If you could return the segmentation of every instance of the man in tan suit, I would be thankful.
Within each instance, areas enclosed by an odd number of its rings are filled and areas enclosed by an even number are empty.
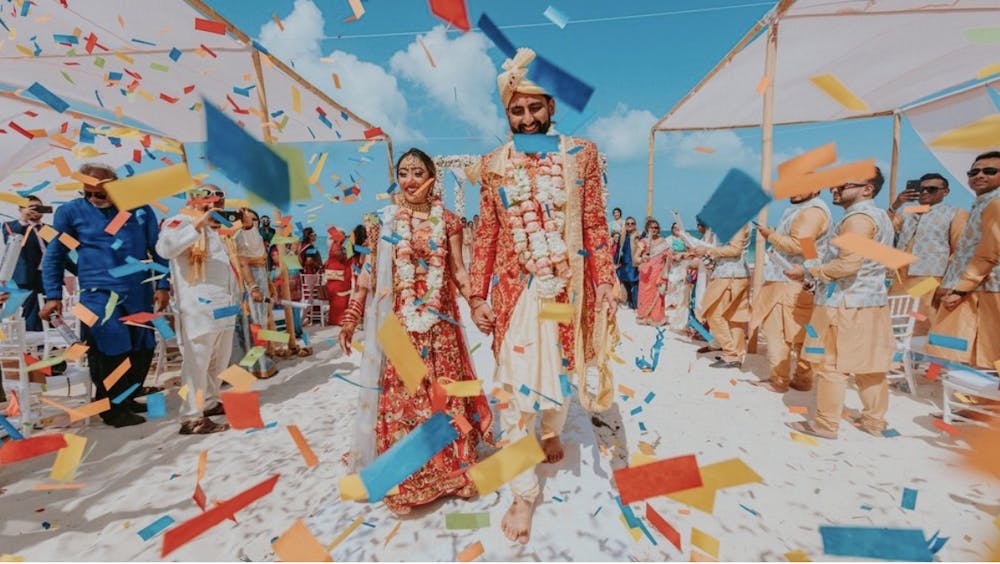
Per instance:
[[[714,260],[714,265],[703,300],[704,316],[722,354],[711,366],[718,368],[730,368],[739,367],[742,363],[746,349],[746,325],[750,318],[748,297],[749,293],[749,272],[745,258],[750,238],[750,226],[744,226],[730,240],[726,245],[718,247],[697,247],[693,251],[697,256],[709,257]],[[705,353],[712,349],[710,345],[698,350]]]
[[[770,368],[769,380],[756,384],[772,392],[785,393],[790,387],[802,391],[811,390],[813,377],[810,363],[802,357],[802,348],[806,333],[805,327],[813,311],[813,297],[800,283],[785,276],[781,263],[794,264],[807,263],[802,250],[802,239],[810,239],[820,245],[825,243],[831,222],[831,214],[825,203],[816,192],[791,198],[791,204],[784,212],[775,229],[763,226],[757,228],[772,246],[770,252],[778,255],[764,264],[764,283],[753,302],[750,330],[761,327],[767,342],[767,356]],[[794,352],[796,356],[794,375],[790,374],[790,355]]]

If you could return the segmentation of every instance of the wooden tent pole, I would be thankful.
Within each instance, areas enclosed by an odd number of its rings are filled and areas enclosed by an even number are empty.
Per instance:
[[[648,175],[647,196],[646,217],[653,217],[654,175],[654,162],[655,142],[656,128],[652,128],[649,134]]]
[[[774,20],[768,29],[765,64],[765,75],[769,81],[763,96],[761,135],[761,187],[768,193],[773,193],[773,173],[774,90],[778,31],[778,21]],[[752,279],[752,297],[759,296],[763,283],[766,239],[757,230]],[[749,335],[748,352],[756,354],[757,344],[757,330]],[[768,209],[766,205],[759,213],[757,221],[760,225],[767,225],[768,217]]]
[[[891,155],[890,180],[889,187],[889,200],[890,204],[895,201],[897,192],[898,166],[901,126],[901,113],[894,113],[893,128],[893,135]]]

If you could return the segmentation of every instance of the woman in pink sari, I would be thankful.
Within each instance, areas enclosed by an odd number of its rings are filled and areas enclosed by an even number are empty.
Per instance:
[[[662,325],[666,320],[664,300],[668,273],[672,256],[670,242],[660,236],[660,226],[656,220],[649,220],[646,227],[647,237],[642,241],[637,262],[639,273],[637,318],[640,325]]]

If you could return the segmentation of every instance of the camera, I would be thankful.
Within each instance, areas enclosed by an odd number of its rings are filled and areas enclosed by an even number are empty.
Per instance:
[[[235,223],[243,219],[243,214],[241,210],[224,210],[219,214],[223,217],[230,223]]]

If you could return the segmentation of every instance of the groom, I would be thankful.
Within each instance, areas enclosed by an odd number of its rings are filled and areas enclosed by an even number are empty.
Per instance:
[[[595,358],[593,335],[597,314],[604,315],[604,307],[616,308],[612,285],[615,274],[608,246],[605,194],[596,146],[588,140],[558,135],[558,151],[541,154],[525,154],[516,150],[511,140],[481,159],[479,174],[481,181],[480,222],[475,233],[471,271],[473,284],[472,319],[481,331],[494,333],[493,350],[496,362],[496,380],[511,396],[500,416],[504,439],[512,443],[534,432],[535,420],[540,418],[542,445],[548,463],[556,463],[564,457],[560,437],[570,401],[569,383],[575,371],[579,376]],[[522,47],[512,59],[505,62],[497,83],[512,133],[556,136],[551,124],[556,102],[547,92],[526,78],[535,53]],[[506,537],[524,544],[528,542],[534,505],[541,491],[534,468],[516,477],[511,483],[514,499],[501,524]],[[540,319],[540,314],[557,303],[574,305],[571,321],[562,322]],[[490,294],[492,306],[485,301]]]

